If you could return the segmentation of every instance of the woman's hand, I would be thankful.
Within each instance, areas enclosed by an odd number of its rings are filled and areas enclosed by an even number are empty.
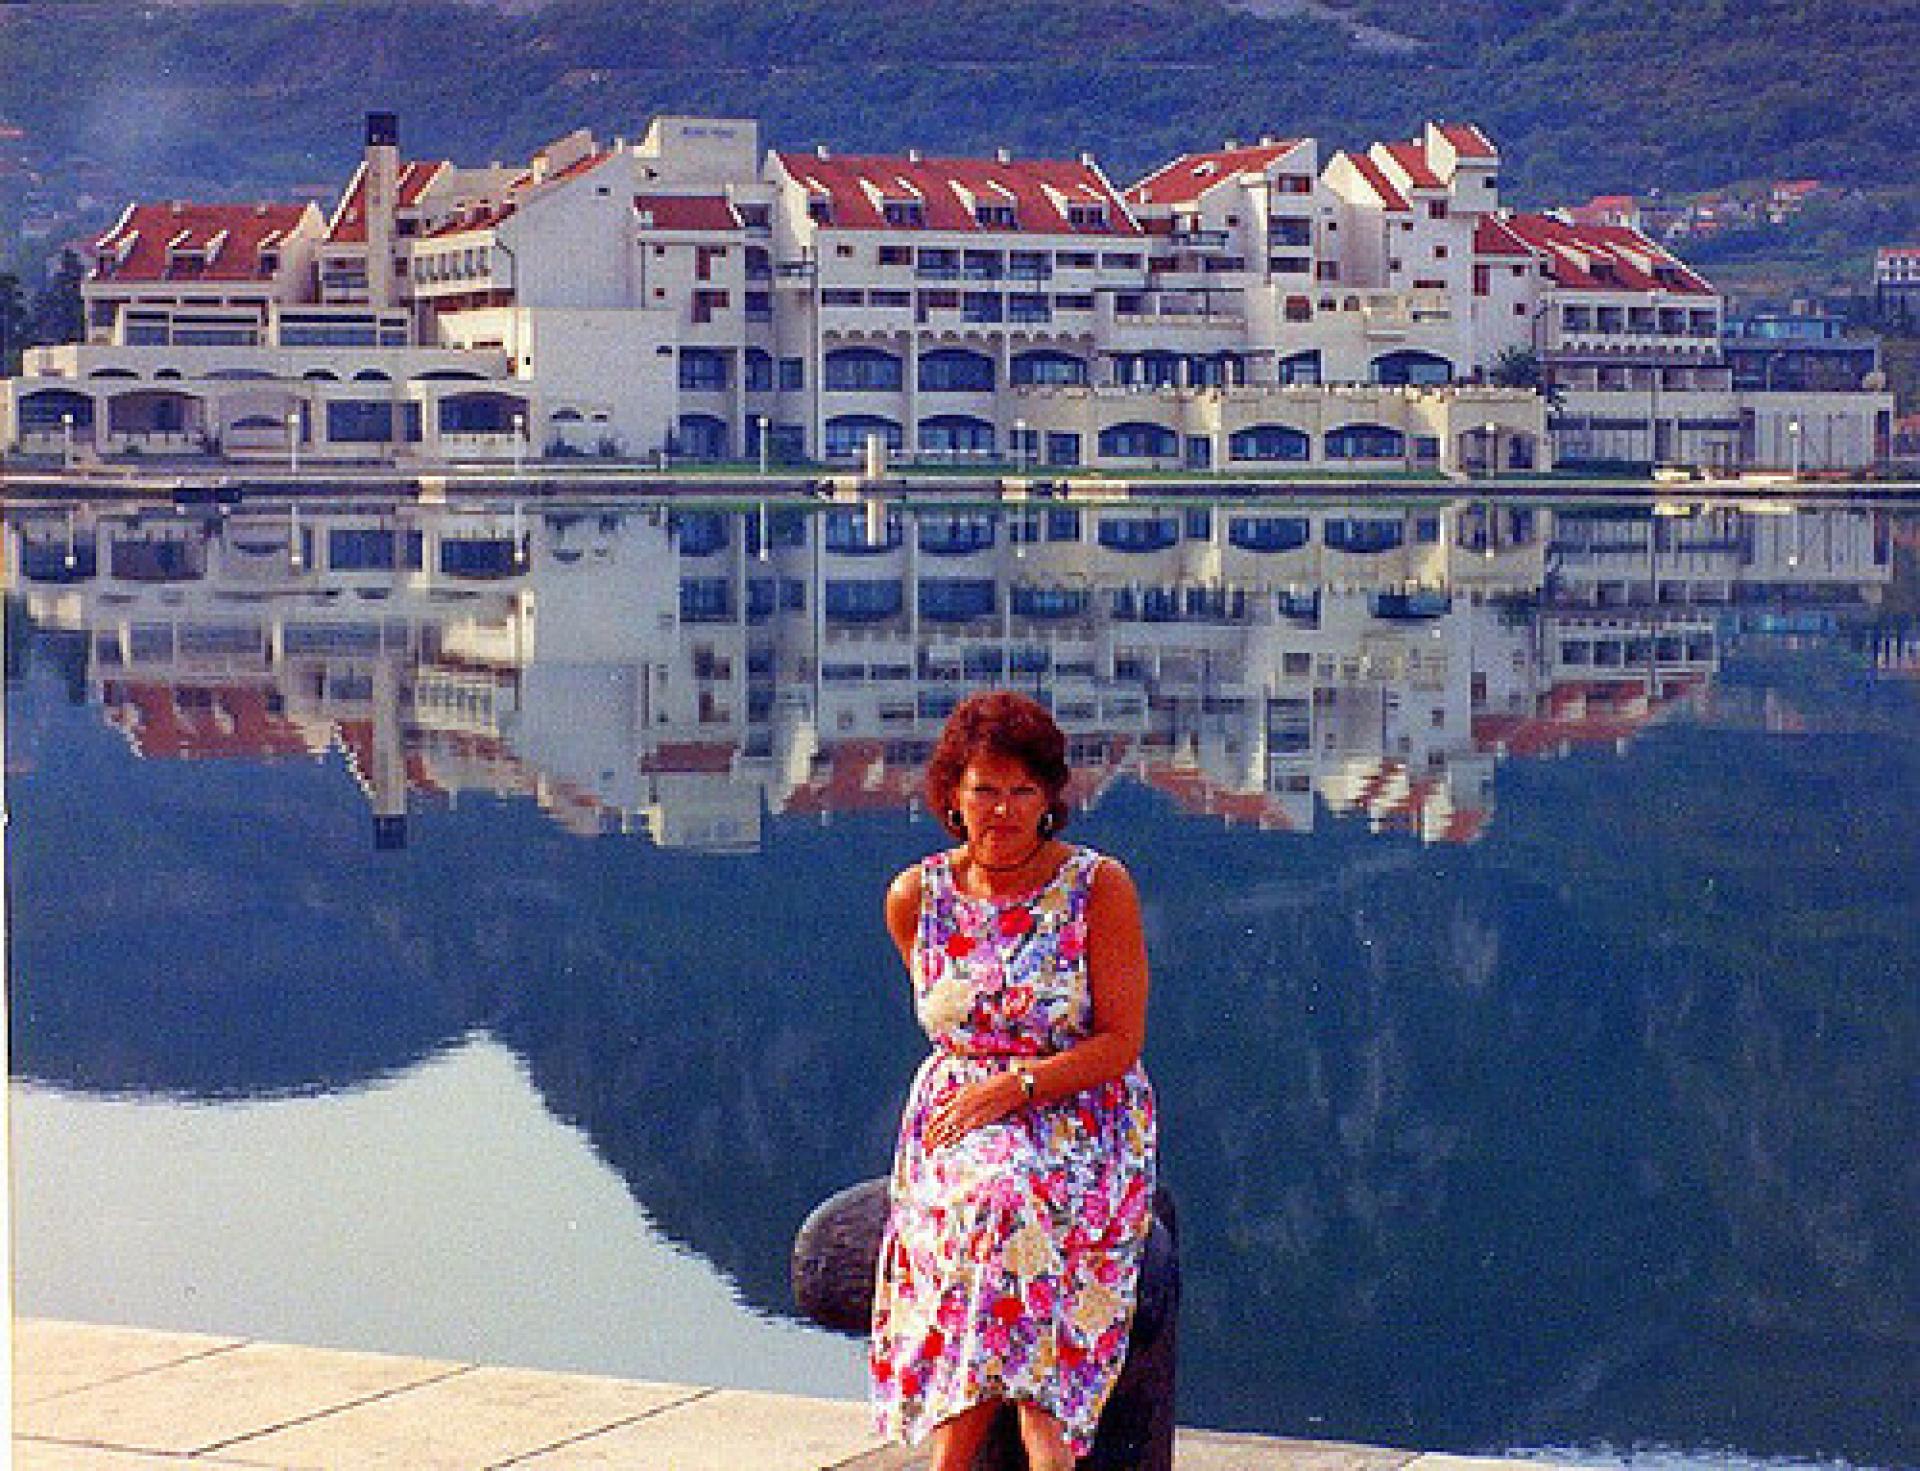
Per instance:
[[[940,1148],[956,1142],[975,1129],[1004,1118],[1024,1101],[1024,1091],[1017,1073],[1009,1071],[961,1086],[932,1110],[922,1138],[929,1148]]]

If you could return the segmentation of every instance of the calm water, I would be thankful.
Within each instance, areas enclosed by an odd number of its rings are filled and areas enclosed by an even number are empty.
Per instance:
[[[1072,732],[1082,774],[1077,837],[1126,857],[1146,895],[1155,978],[1150,1056],[1184,1231],[1183,1420],[1196,1424],[1459,1449],[1567,1448],[1592,1459],[1920,1464],[1920,1167],[1920,643],[1915,521],[1874,509],[1680,514],[1477,505],[768,512],[538,504],[440,510],[343,501],[213,512],[21,510],[8,523],[7,722],[16,1286],[21,1311],[846,1396],[860,1392],[859,1347],[789,1318],[786,1255],[799,1219],[833,1189],[881,1171],[919,1042],[878,916],[886,878],[941,839],[914,800],[921,759],[943,713],[967,687],[1004,681],[1043,692]]]

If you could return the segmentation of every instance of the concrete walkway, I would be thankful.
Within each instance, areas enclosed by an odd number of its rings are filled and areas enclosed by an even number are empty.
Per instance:
[[[23,1319],[15,1323],[13,1453],[17,1471],[240,1471],[478,1471],[495,1466],[557,1471],[593,1468],[650,1471],[909,1471],[925,1460],[878,1440],[860,1403],[480,1366],[424,1359],[286,1346],[242,1339]],[[1518,1463],[1334,1444],[1183,1431],[1178,1442],[1179,1471],[1470,1471]]]

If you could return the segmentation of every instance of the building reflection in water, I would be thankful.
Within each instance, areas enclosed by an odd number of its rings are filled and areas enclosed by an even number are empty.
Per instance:
[[[1321,808],[1429,842],[1472,842],[1490,822],[1498,762],[1624,742],[1704,690],[1718,666],[1725,617],[1748,606],[1872,605],[1892,577],[1888,517],[1867,509],[1654,511],[1463,500],[1415,506],[1045,502],[987,506],[448,506],[318,500],[214,510],[22,509],[8,523],[10,579],[36,625],[84,633],[86,694],[147,759],[281,758],[340,750],[370,803],[377,845],[404,844],[410,803],[475,791],[531,799],[572,831],[644,833],[662,847],[721,850],[758,847],[767,817],[911,805],[938,725],[966,689],[1004,683],[1042,695],[1072,735],[1084,803],[1129,777],[1221,822],[1305,833]]]
[[[23,510],[9,520],[7,565],[41,652],[150,759],[236,759],[224,783],[155,765],[122,793],[45,680],[20,680],[13,857],[15,1078],[72,1096],[203,1100],[353,1094],[484,1034],[509,1048],[550,1114],[580,1129],[665,1237],[697,1249],[759,1311],[782,1311],[793,1227],[825,1193],[884,1168],[902,1087],[921,1048],[870,900],[932,830],[907,828],[929,740],[964,689],[1004,681],[1048,696],[1077,741],[1090,839],[1127,854],[1152,901],[1154,1044],[1169,1175],[1183,1200],[1183,1414],[1190,1422],[1449,1448],[1675,1445],[1907,1465],[1911,1437],[1914,961],[1912,700],[1892,681],[1835,692],[1862,664],[1911,668],[1913,583],[1895,581],[1895,546],[1914,524],[1852,507],[1765,514],[1524,505],[1041,505],[1013,507],[441,507],[317,501],[218,512]],[[380,844],[422,827],[414,863],[366,851],[355,800],[325,771],[259,773],[256,760],[336,753],[366,792]],[[1500,765],[1629,742],[1675,712],[1687,726],[1615,764],[1544,760],[1504,776],[1513,798],[1490,831]],[[1761,669],[1730,639],[1748,630],[1827,639],[1821,660]],[[650,842],[578,843],[522,806],[446,818],[434,805],[473,792],[532,801],[570,832],[644,834]],[[1873,739],[1753,741],[1748,735],[1884,719]],[[300,788],[256,843],[238,822],[279,786]],[[1871,636],[1840,660],[1828,635],[1848,624]],[[858,809],[876,818],[820,832],[815,818]],[[309,1189],[299,1159],[265,1189]],[[201,1250],[236,1253],[216,1222]]]

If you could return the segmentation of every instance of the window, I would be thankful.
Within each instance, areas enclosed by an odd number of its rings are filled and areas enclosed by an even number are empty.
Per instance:
[[[1401,433],[1385,426],[1366,424],[1347,425],[1328,433],[1325,439],[1325,455],[1331,459],[1377,460],[1402,458],[1405,452],[1405,438]]]
[[[886,392],[899,391],[904,385],[903,360],[892,354],[875,348],[845,348],[832,351],[826,355],[824,385],[828,391]]]
[[[1443,200],[1432,200],[1427,202],[1427,215],[1430,220],[1442,220],[1448,218],[1448,203]]]
[[[1233,433],[1229,439],[1229,454],[1231,459],[1241,461],[1305,461],[1310,458],[1311,444],[1309,436],[1301,431],[1285,426],[1268,424],[1255,426]]]
[[[774,366],[772,357],[762,349],[751,348],[746,351],[744,363],[745,389],[749,392],[771,392],[774,386]]]
[[[1089,367],[1085,360],[1068,353],[1044,349],[1020,353],[1013,357],[1010,368],[1011,383],[1018,386],[1053,385],[1086,385],[1089,381]]]
[[[414,403],[399,404],[400,414],[396,417],[396,405],[388,401],[335,400],[326,404],[326,436],[328,440],[343,443],[390,443],[400,438],[408,442],[419,442],[421,438],[420,404]],[[396,434],[396,422],[401,433]]]
[[[1322,380],[1322,363],[1320,351],[1316,349],[1290,355],[1280,360],[1276,369],[1278,381],[1282,384],[1318,385]]]
[[[1170,457],[1178,453],[1177,435],[1170,429],[1146,422],[1126,422],[1102,430],[1099,436],[1099,451],[1104,456],[1123,458],[1147,458]]]
[[[1228,540],[1234,548],[1263,553],[1280,553],[1305,546],[1310,539],[1311,525],[1306,517],[1236,516],[1229,519]]]
[[[1144,553],[1164,550],[1177,545],[1180,535],[1180,520],[1174,515],[1111,515],[1101,517],[1097,526],[1097,540],[1101,547],[1131,553]]]
[[[883,202],[882,211],[883,218],[888,225],[907,227],[917,227],[925,224],[925,205],[920,199],[906,200],[888,200]]]
[[[1078,230],[1104,230],[1108,228],[1108,214],[1105,204],[1069,202],[1066,212],[1069,227]]]
[[[1142,264],[1142,257],[1139,253],[1110,252],[1101,254],[1100,263],[1102,269],[1138,271]]]
[[[1016,228],[1016,213],[1013,205],[1001,203],[977,203],[974,209],[975,222],[983,228],[1000,228],[1009,229]]]
[[[910,264],[912,260],[912,247],[897,245],[881,245],[878,250],[878,263],[882,265],[901,265]]]
[[[995,386],[994,364],[991,359],[981,354],[959,349],[942,349],[923,355],[919,362],[918,382],[920,390],[926,392],[992,392]]]
[[[710,349],[682,348],[679,355],[679,385],[683,391],[724,391],[728,386],[729,377],[727,355],[723,352]]]
[[[1323,531],[1324,544],[1330,549],[1361,554],[1377,553],[1399,548],[1405,541],[1405,528],[1399,520],[1350,518],[1336,518],[1326,522]]]
[[[1049,431],[1045,436],[1045,460],[1047,464],[1057,466],[1075,466],[1081,464],[1082,452],[1082,438],[1078,433],[1057,431]],[[1078,540],[1078,532],[1076,528],[1072,537],[1067,539]],[[1055,536],[1050,532],[1049,539],[1064,539]],[[1074,512],[1075,524],[1077,528],[1077,512]]]
[[[991,423],[975,417],[959,415],[941,415],[922,419],[918,431],[919,450],[927,453],[978,456],[990,455],[994,449],[994,428]]]
[[[869,415],[843,415],[827,419],[825,430],[825,454],[830,459],[852,459],[863,456],[868,436],[877,436],[890,454],[899,452],[905,442],[901,425],[895,420]]]

